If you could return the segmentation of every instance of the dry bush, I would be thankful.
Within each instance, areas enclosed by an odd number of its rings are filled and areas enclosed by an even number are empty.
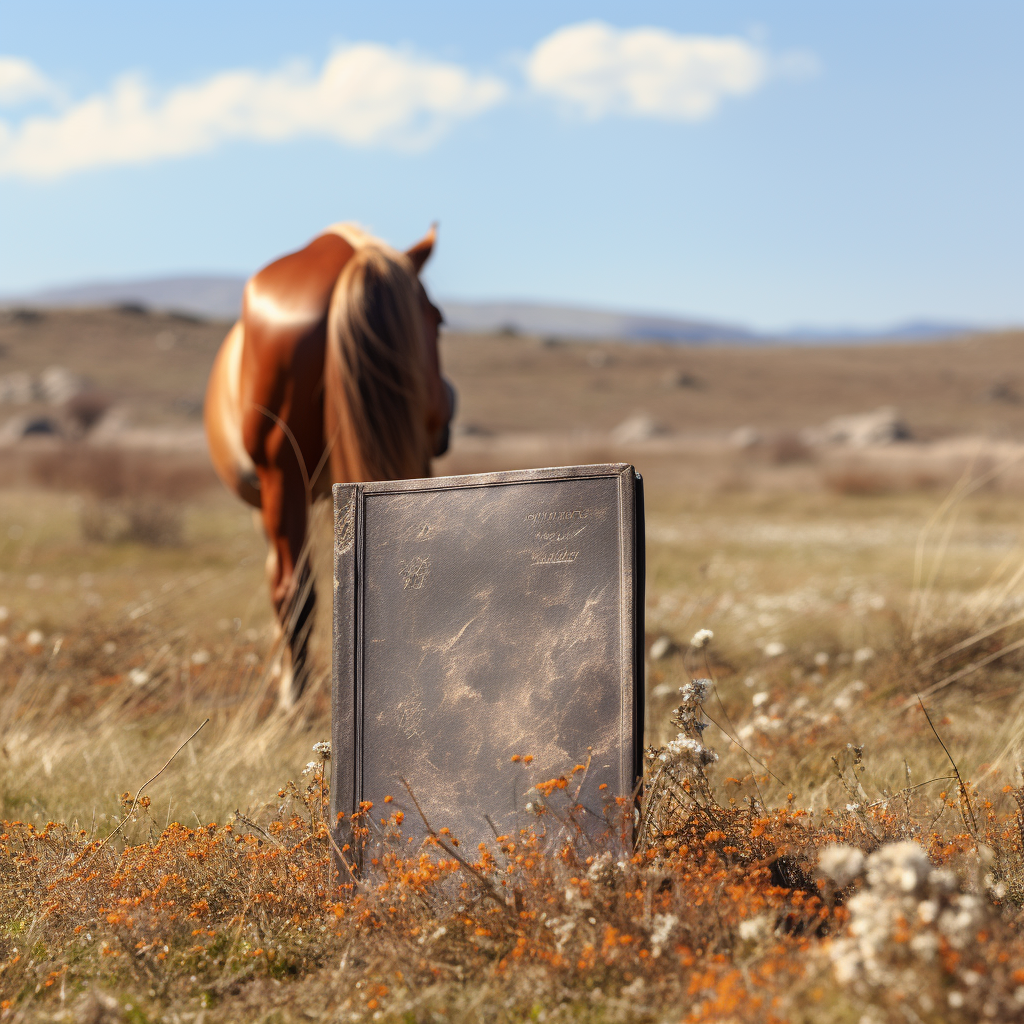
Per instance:
[[[110,397],[99,391],[93,390],[87,390],[79,393],[70,398],[64,405],[64,411],[76,432],[80,435],[88,433],[103,417],[109,409],[112,403]]]
[[[852,466],[830,471],[824,474],[823,478],[826,488],[836,494],[847,496],[876,496],[891,493],[894,489],[894,482],[890,476],[876,470]]]
[[[767,447],[767,459],[774,465],[785,465],[803,462],[810,462],[814,460],[814,451],[801,437],[798,433],[788,432],[779,435],[772,439]]]
[[[334,868],[354,851],[331,846],[324,745],[318,745],[301,784],[284,785],[260,813],[238,814],[229,824],[158,825],[147,797],[122,793],[118,824],[135,837],[101,836],[71,824],[5,822],[0,839],[0,916],[9,923],[0,940],[0,1006],[24,1020],[52,1019],[69,999],[78,1013],[98,998],[88,987],[98,982],[147,1016],[210,1007],[227,1019],[262,1017],[271,1010],[373,1020],[378,1013],[418,1021],[453,1012],[495,1022],[527,1019],[543,1006],[551,1019],[654,1020],[672,1012],[688,1021],[856,1020],[866,1010],[882,1020],[904,1020],[907,1007],[924,1020],[1013,1020],[1021,1012],[1024,965],[1020,885],[1024,828],[1019,812],[1002,813],[973,788],[941,798],[955,813],[938,823],[931,803],[911,789],[877,803],[814,815],[789,805],[770,811],[757,797],[758,776],[725,781],[750,793],[741,800],[712,777],[717,755],[702,743],[708,680],[690,682],[674,715],[677,739],[648,753],[645,797],[637,849],[624,845],[616,813],[632,810],[624,798],[610,804],[606,836],[596,840],[579,827],[572,795],[585,765],[536,783],[530,795],[534,816],[517,832],[467,851],[444,827],[432,829],[417,849],[405,842],[403,813],[365,803],[348,827],[353,842],[369,841],[365,876]],[[1024,789],[1008,794],[1024,808]]]
[[[67,445],[52,451],[34,453],[28,464],[29,481],[33,484],[47,489],[79,491],[93,495],[98,498],[112,498],[123,494],[126,486],[126,460],[123,452],[113,449],[94,449],[84,446],[71,446]]]
[[[157,547],[183,544],[184,516],[183,501],[203,493],[217,482],[204,456],[175,453],[161,453],[67,444],[54,449],[25,454],[27,479],[34,485],[53,490],[76,491],[88,496],[79,514],[82,537],[89,541],[111,543],[130,541]]]
[[[156,499],[142,499],[133,500],[128,507],[128,527],[124,539],[155,546],[180,546],[183,541],[183,518],[181,506]]]
[[[80,514],[82,538],[88,541],[108,543],[133,542],[156,547],[177,547],[183,545],[184,515],[180,503],[153,498],[136,497],[128,499],[89,500],[83,503]]]
[[[938,473],[922,470],[913,473],[910,478],[909,485],[912,490],[919,491],[934,491],[942,489],[947,489],[950,485],[950,481],[944,478]]]
[[[205,454],[197,455],[150,455],[129,459],[130,488],[129,493],[181,500],[199,495],[213,487],[221,486],[212,469]]]
[[[576,830],[564,838],[568,810],[557,803],[572,775],[539,782],[536,792],[547,795],[536,824],[466,854],[443,828],[411,855],[401,837],[402,815],[366,805],[355,823],[356,833],[368,833],[368,818],[382,813],[391,832],[366,878],[336,877],[325,818],[327,796],[322,762],[317,761],[301,787],[284,786],[272,816],[194,828],[172,825],[147,841],[117,850],[81,830],[55,824],[41,830],[19,823],[6,824],[1,842],[4,913],[14,924],[4,941],[5,991],[17,997],[20,1009],[50,1012],[59,992],[95,980],[125,991],[142,1007],[199,999],[208,1006],[244,992],[254,1003],[268,995],[267,981],[306,978],[306,992],[343,1010],[369,1016],[381,1007],[418,1016],[477,986],[500,1020],[502,1003],[517,1017],[536,1005],[583,1004],[632,1016],[631,1007],[691,1006],[691,1019],[709,1019],[723,1011],[748,1013],[747,1019],[769,1020],[778,977],[800,978],[810,935],[829,930],[832,913],[804,871],[799,889],[776,868],[779,836],[801,828],[799,817],[747,815],[736,835],[759,823],[756,840],[734,850],[727,835],[700,814],[681,819],[659,845],[630,854],[611,835],[604,853]],[[122,813],[149,813],[148,801],[124,793]],[[763,922],[753,934],[743,922],[761,918],[784,925],[778,936]],[[755,972],[740,971],[732,960],[738,944]],[[691,912],[702,903],[717,907],[714,915]]]
[[[81,492],[103,499],[131,496],[148,496],[179,500],[199,495],[218,482],[204,454],[161,452],[93,446],[84,444],[67,444],[51,450],[28,454],[28,476],[31,483],[49,489]]]
[[[926,469],[909,469],[902,474],[855,463],[848,463],[829,469],[822,477],[826,489],[837,495],[859,497],[869,497],[911,492],[948,491],[956,482],[955,476],[944,475],[941,471],[934,471]]]

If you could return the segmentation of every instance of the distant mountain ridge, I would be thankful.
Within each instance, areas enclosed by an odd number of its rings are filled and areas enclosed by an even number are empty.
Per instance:
[[[920,319],[877,330],[805,327],[777,333],[760,333],[737,324],[578,307],[513,301],[469,302],[441,300],[447,328],[455,332],[482,333],[506,332],[557,338],[589,340],[609,339],[690,343],[728,342],[746,344],[792,343],[815,344],[887,340],[928,340],[965,334],[981,329],[977,325]],[[194,275],[115,282],[86,283],[0,298],[0,307],[32,306],[45,308],[82,307],[135,304],[158,310],[179,312],[214,319],[234,319],[239,313],[246,278],[223,275]]]
[[[234,276],[196,275],[115,282],[99,282],[53,288],[17,296],[4,297],[0,303],[6,306],[24,305],[48,308],[105,306],[132,303],[158,310],[170,310],[214,319],[234,319],[239,313],[246,279]]]
[[[479,333],[501,331],[535,335],[584,339],[617,338],[621,339],[699,342],[722,340],[751,342],[758,339],[754,333],[740,326],[698,320],[519,302],[490,302],[476,303],[441,301],[441,305],[448,328],[454,331]]]

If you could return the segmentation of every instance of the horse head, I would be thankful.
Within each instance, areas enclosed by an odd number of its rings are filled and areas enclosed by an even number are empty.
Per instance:
[[[430,299],[420,279],[421,270],[431,255],[436,242],[437,228],[436,222],[421,240],[405,252],[415,273],[423,322],[427,372],[426,381],[430,397],[428,404],[428,432],[431,442],[431,454],[435,457],[443,455],[448,449],[450,422],[455,413],[456,395],[453,387],[441,374],[438,342],[440,326],[444,321],[442,312]]]

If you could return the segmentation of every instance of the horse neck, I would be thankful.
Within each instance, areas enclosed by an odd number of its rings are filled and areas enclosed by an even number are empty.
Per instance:
[[[373,473],[366,463],[359,442],[353,417],[340,376],[341,368],[329,365],[333,362],[329,357],[325,375],[324,416],[325,443],[329,448],[329,460],[332,483],[364,482],[373,479]]]
[[[359,440],[360,432],[357,428],[357,413],[351,408],[342,374],[348,372],[338,358],[337,346],[329,338],[326,352],[324,380],[324,439],[329,448],[329,460],[332,482],[336,483],[368,481],[395,478],[426,476],[430,474],[429,455],[426,450],[416,451],[417,438],[408,437],[408,448],[398,460],[397,472],[385,470],[381,464],[382,459],[368,458]]]

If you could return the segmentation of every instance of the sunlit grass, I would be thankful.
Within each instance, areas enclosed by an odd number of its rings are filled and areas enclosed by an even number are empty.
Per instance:
[[[621,1020],[906,1020],[905,1005],[922,1020],[1011,1019],[1024,984],[1020,905],[1024,897],[1017,762],[1024,733],[1020,651],[1011,651],[937,689],[928,701],[932,721],[966,782],[966,789],[913,697],[1024,636],[1015,574],[1022,562],[1014,503],[994,493],[965,501],[946,540],[941,528],[924,538],[920,584],[914,587],[915,549],[935,496],[660,492],[649,490],[648,632],[668,650],[648,667],[648,742],[662,745],[678,735],[670,716],[688,679],[709,677],[702,741],[720,760],[648,786],[658,799],[640,851],[627,850],[610,827],[606,847],[542,842],[546,823],[572,814],[557,779],[548,781],[549,811],[486,850],[461,851],[440,833],[421,851],[396,841],[366,881],[337,888],[325,826],[323,769],[302,776],[314,742],[329,734],[325,615],[319,625],[320,677],[293,717],[276,714],[275,645],[263,580],[263,543],[247,512],[219,494],[186,503],[181,547],[83,541],[80,499],[68,495],[0,492],[0,569],[6,618],[0,625],[0,770],[5,824],[0,842],[0,1019],[186,1019],[202,1010],[212,1019],[437,1019],[455,1012],[466,1018]],[[954,872],[902,891],[866,875],[838,883],[818,869],[819,850],[839,841],[865,853],[909,840],[931,864]],[[874,967],[849,942],[851,912],[885,936]],[[125,821],[139,788],[206,717],[211,722],[173,759]],[[688,645],[700,627],[716,634],[701,651]],[[321,524],[317,563],[322,578],[329,548]],[[916,871],[912,850],[893,870]],[[945,911],[967,923],[962,941]]]

